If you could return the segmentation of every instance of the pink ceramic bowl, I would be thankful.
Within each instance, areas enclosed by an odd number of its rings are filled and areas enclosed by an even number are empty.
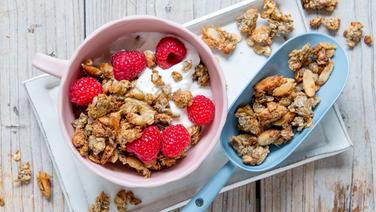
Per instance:
[[[33,60],[33,66],[45,72],[57,77],[61,78],[61,85],[58,103],[58,110],[61,130],[65,140],[78,160],[96,174],[114,183],[128,187],[151,187],[158,186],[183,178],[195,170],[209,154],[217,142],[221,131],[225,121],[227,110],[227,98],[224,78],[220,68],[210,50],[204,42],[197,36],[180,25],[169,21],[149,16],[133,16],[108,23],[98,29],[89,36],[85,40],[74,53],[72,57],[68,60],[64,60],[58,59],[41,54],[37,54]],[[207,65],[211,79],[211,87],[216,108],[214,121],[206,129],[200,142],[188,152],[187,157],[174,166],[170,168],[157,172],[153,172],[151,178],[145,178],[135,173],[135,171],[126,169],[122,166],[108,165],[104,166],[96,164],[82,157],[71,143],[71,138],[74,132],[71,123],[74,119],[72,107],[68,97],[69,88],[72,82],[82,75],[80,65],[83,60],[101,55],[108,48],[111,43],[121,36],[131,33],[142,32],[161,32],[175,35],[189,42],[196,48],[200,55],[201,59]]]

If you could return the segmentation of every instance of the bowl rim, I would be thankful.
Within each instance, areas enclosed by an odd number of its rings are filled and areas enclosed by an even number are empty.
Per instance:
[[[69,59],[68,66],[66,72],[63,74],[61,87],[59,91],[58,106],[59,124],[63,134],[64,140],[69,141],[68,143],[73,154],[86,167],[97,175],[118,185],[129,187],[157,187],[183,178],[197,169],[203,162],[219,141],[219,138],[227,116],[228,104],[225,79],[222,70],[210,49],[198,36],[181,25],[168,20],[148,15],[135,15],[108,22],[95,30],[77,47],[72,55]],[[196,158],[194,163],[190,166],[186,167],[180,172],[172,177],[166,178],[161,178],[157,181],[153,180],[153,176],[147,181],[137,182],[125,180],[121,180],[117,178],[100,171],[96,166],[98,165],[81,156],[72,143],[64,121],[64,107],[63,109],[64,94],[63,90],[69,83],[67,80],[68,73],[73,71],[72,62],[78,57],[80,52],[90,40],[94,39],[98,33],[109,30],[111,26],[124,22],[128,22],[130,21],[151,21],[158,22],[161,24],[167,25],[179,31],[197,42],[210,57],[207,59],[212,61],[214,69],[218,74],[219,81],[215,82],[220,84],[221,90],[222,111],[222,112],[218,118],[219,128],[210,139],[215,141],[209,143],[205,151]]]

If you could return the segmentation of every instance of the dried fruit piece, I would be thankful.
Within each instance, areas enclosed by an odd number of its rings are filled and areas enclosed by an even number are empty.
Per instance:
[[[161,150],[163,154],[164,155],[170,158],[174,158],[180,156],[188,145],[189,145],[190,141],[190,136],[187,130],[183,125],[179,124],[177,125],[171,125],[164,129],[162,133],[162,148]]]
[[[227,32],[217,27],[203,27],[202,29],[201,27],[202,38],[205,43],[211,48],[213,48],[217,49],[223,53],[224,54],[228,54],[232,53],[234,49],[235,49],[237,44],[241,39],[239,35],[232,33]]]
[[[317,16],[316,16],[310,20],[310,27],[314,29],[316,29],[320,27],[323,19],[321,18],[323,17]]]
[[[51,179],[50,174],[49,176],[46,172],[40,171],[39,171],[37,176],[37,180],[39,188],[42,193],[42,194],[46,199],[50,199],[51,195]]]
[[[145,56],[142,52],[134,51],[130,51],[124,50],[118,52],[113,55],[111,61],[113,68],[113,73],[116,80],[132,80],[134,79],[145,69],[146,65],[146,60]]]
[[[362,37],[363,31],[363,24],[359,22],[351,22],[350,26],[343,32],[343,35],[346,39],[348,46],[351,48],[355,47],[356,44],[359,43]]]
[[[192,100],[192,104],[187,107],[187,109],[189,120],[198,125],[206,125],[212,122],[214,118],[215,112],[215,106],[213,102],[208,98],[202,95],[196,95]]]
[[[70,96],[70,101],[78,105],[85,106],[89,105],[92,102],[93,98],[97,96],[102,93],[102,86],[95,78],[89,77],[83,77],[74,82],[72,86],[70,87],[69,98]]]
[[[109,212],[110,208],[110,200],[109,202],[110,197],[105,193],[102,191],[96,198],[96,200],[94,204],[89,208],[89,212]]]
[[[178,39],[174,37],[165,37],[160,40],[157,45],[156,50],[156,55],[155,53],[157,65],[158,64],[162,69],[167,69],[176,64],[180,62],[185,58],[187,51],[185,45]]]

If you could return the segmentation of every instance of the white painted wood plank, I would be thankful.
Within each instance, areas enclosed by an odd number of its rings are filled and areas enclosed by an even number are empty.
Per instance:
[[[4,196],[5,202],[5,207],[0,209],[6,211],[64,211],[64,200],[58,182],[53,180],[53,197],[49,202],[42,198],[36,182],[35,174],[40,170],[44,170],[53,175],[53,168],[36,122],[27,99],[21,82],[35,75],[41,74],[40,72],[32,70],[30,60],[36,52],[52,53],[62,58],[67,58],[82,40],[83,36],[83,1],[77,1],[21,0],[2,0],[0,4],[0,70],[2,71],[0,85],[0,96],[2,100],[0,108],[0,122],[1,146],[0,155],[1,159],[0,166],[0,176],[1,180],[0,189],[0,194]],[[11,154],[21,148],[22,162],[30,161],[34,177],[31,184],[19,187],[14,186],[12,182],[17,173],[18,165],[11,158]]]

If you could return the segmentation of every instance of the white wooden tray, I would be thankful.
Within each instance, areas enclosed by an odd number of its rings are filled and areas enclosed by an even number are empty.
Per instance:
[[[43,75],[23,82],[28,94],[38,122],[43,133],[58,179],[64,193],[66,203],[72,211],[86,211],[90,204],[94,202],[97,194],[102,190],[109,194],[113,197],[120,187],[93,174],[83,166],[75,159],[66,142],[63,138],[59,130],[56,105],[59,86],[59,80],[51,76]],[[285,162],[271,171],[254,174],[238,170],[221,192],[226,191],[275,174],[301,165],[316,160],[334,155],[343,152],[352,146],[337,108],[334,106],[306,140]],[[130,209],[137,211],[156,211],[161,210],[168,211],[183,206],[192,195],[227,161],[218,142],[217,146],[204,162],[195,172],[183,179],[164,186],[148,189],[132,189],[137,196],[141,197],[143,204]],[[234,99],[265,61],[266,58],[254,54],[252,50],[242,41],[233,54],[228,57],[224,57],[215,51],[226,78],[229,103],[233,102]],[[250,6],[261,6],[260,1],[250,0],[229,7],[185,24],[192,31],[198,33],[202,25],[218,25],[229,31],[238,33],[236,26],[233,19]],[[295,29],[293,35],[303,33],[306,29],[298,1],[281,2],[280,8],[284,11],[289,11],[293,15],[295,22]],[[274,52],[283,41],[281,40],[273,44]],[[111,210],[116,211],[113,204]]]

